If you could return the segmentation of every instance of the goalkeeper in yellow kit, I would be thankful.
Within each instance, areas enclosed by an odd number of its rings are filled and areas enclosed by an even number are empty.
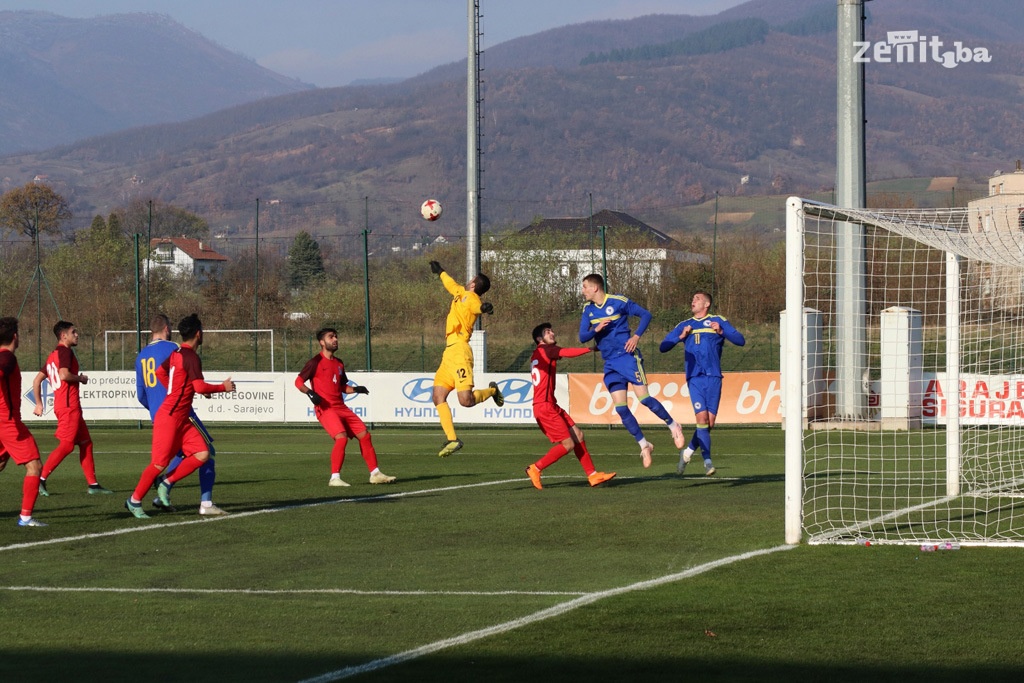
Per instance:
[[[432,273],[439,275],[441,282],[453,298],[446,320],[445,329],[446,345],[442,359],[434,378],[433,399],[446,439],[438,455],[445,458],[463,448],[463,443],[456,434],[451,410],[446,399],[453,389],[457,391],[459,404],[467,408],[492,398],[498,407],[504,405],[504,398],[495,382],[491,382],[486,389],[474,390],[473,367],[474,361],[469,342],[478,317],[482,313],[493,314],[493,305],[481,301],[479,297],[488,291],[490,286],[489,278],[480,272],[463,287],[447,274],[437,260],[429,263]]]

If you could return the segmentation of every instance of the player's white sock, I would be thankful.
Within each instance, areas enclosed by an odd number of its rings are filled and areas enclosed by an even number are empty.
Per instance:
[[[374,468],[371,472],[370,475],[373,476],[379,473],[380,473],[380,471],[379,467],[378,468]]]

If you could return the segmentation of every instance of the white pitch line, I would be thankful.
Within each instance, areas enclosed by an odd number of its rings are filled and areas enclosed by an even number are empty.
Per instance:
[[[350,497],[313,503],[298,504],[230,514],[223,516],[159,524],[143,524],[132,518],[128,519],[126,513],[126,521],[134,522],[138,525],[110,531],[0,546],[0,552],[85,540],[89,540],[147,531],[198,524],[227,522],[233,520],[259,515],[345,503],[353,503],[395,499],[435,493],[512,483],[529,482],[523,478],[517,478],[478,483],[360,497]]]
[[[109,531],[0,546],[0,552],[30,548],[84,540],[89,540],[147,531],[198,524],[225,522],[259,515],[345,503],[366,502],[394,499],[481,487],[515,483],[523,483],[528,480],[520,478],[461,485],[362,497],[351,497],[319,502],[284,506],[244,512],[232,513],[228,515],[157,524],[142,524]],[[702,478],[693,477],[692,481],[730,481],[744,479],[726,477]],[[670,475],[663,475],[651,477],[619,477],[619,481],[646,479],[662,479]],[[552,475],[549,479],[576,479],[574,475]]]
[[[191,588],[136,588],[88,587],[21,586],[0,586],[0,590],[15,592],[93,593],[146,594],[218,594],[241,595],[303,595],[314,594],[400,597],[413,596],[454,596],[477,597],[525,596],[583,596],[588,594],[583,591],[436,591],[414,590],[405,591],[393,590],[325,589],[213,589]]]
[[[680,572],[603,591],[585,594],[580,597],[513,620],[431,643],[403,652],[355,666],[348,667],[299,681],[299,683],[331,683],[364,673],[375,671],[454,647],[463,645],[495,635],[499,635],[531,624],[558,616],[607,598],[660,586],[699,575],[717,568],[741,561],[796,548],[796,545],[782,545],[714,560]]]

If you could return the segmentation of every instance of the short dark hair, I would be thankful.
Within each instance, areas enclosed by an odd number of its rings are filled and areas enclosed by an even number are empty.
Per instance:
[[[164,328],[171,329],[171,322],[169,317],[165,314],[160,313],[153,316],[150,327],[150,331],[154,333],[163,330]]]
[[[476,284],[474,291],[477,295],[484,295],[490,288],[490,282],[489,277],[482,273],[478,273],[473,280]]]
[[[202,330],[202,323],[197,314],[194,313],[187,316],[180,321],[178,327],[178,331],[183,341],[189,341],[195,338],[198,333]]]
[[[68,321],[60,320],[54,325],[53,330],[55,337],[59,340],[64,332],[74,327],[74,323]]]
[[[316,336],[318,342],[323,340],[324,336],[325,336],[329,333],[334,333],[337,337],[337,330],[333,328],[329,327],[324,327],[317,331]]]
[[[533,329],[532,334],[532,338],[535,344],[539,344],[544,332],[552,327],[549,322],[545,322],[538,325]]]
[[[18,318],[9,316],[0,318],[0,345],[6,345],[11,343],[18,332]]]
[[[709,308],[713,305],[713,299],[711,294],[704,290],[697,290],[693,295],[701,295],[706,298],[708,302]]]
[[[605,285],[604,278],[599,274],[595,273],[591,273],[583,278],[583,282],[589,282],[598,286],[603,290],[605,289]]]

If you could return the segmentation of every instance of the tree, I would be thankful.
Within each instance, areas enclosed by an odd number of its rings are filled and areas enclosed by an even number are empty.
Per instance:
[[[296,236],[289,250],[289,260],[288,269],[290,286],[294,288],[304,288],[314,279],[323,275],[325,271],[319,243],[307,231],[301,231]]]
[[[28,183],[23,187],[12,189],[0,197],[0,227],[30,237],[34,242],[40,233],[48,233],[59,234],[63,222],[73,217],[67,201],[50,187],[44,184]]]
[[[79,230],[75,235],[73,243],[61,245],[49,253],[45,260],[49,280],[60,311],[70,317],[84,332],[95,335],[106,329],[123,329],[134,325],[135,295],[135,259],[132,241],[122,234],[113,233],[102,216],[96,215],[88,229]]]
[[[187,210],[152,199],[152,208],[148,200],[136,199],[127,206],[116,211],[118,219],[115,225],[127,234],[150,235],[150,207],[152,211],[152,237],[188,237],[196,239],[206,239],[209,235],[209,226],[206,220]]]

